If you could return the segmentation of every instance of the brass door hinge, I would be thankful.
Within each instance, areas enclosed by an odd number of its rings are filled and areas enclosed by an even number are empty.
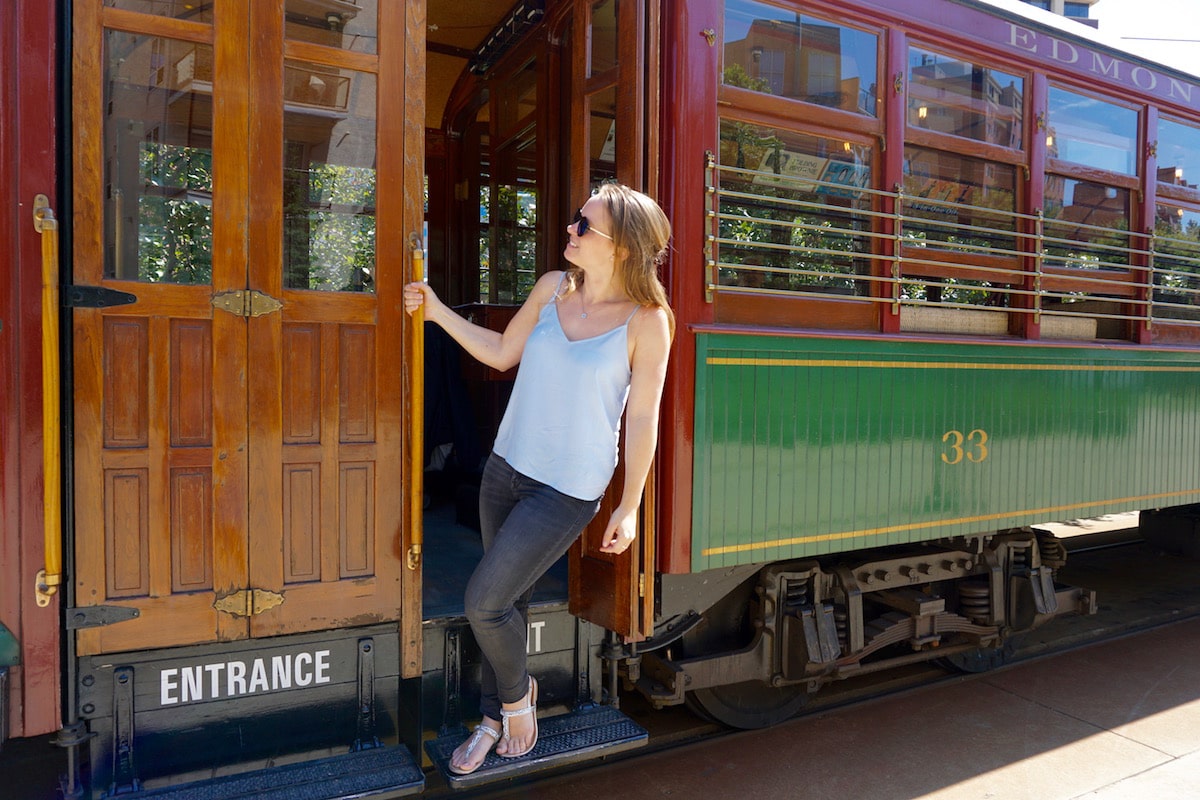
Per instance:
[[[214,307],[235,315],[245,317],[257,317],[276,312],[282,308],[282,302],[257,290],[234,290],[213,295],[211,303]]]
[[[645,573],[639,573],[639,581],[638,596],[641,598],[645,598],[646,577]]]
[[[283,594],[255,588],[239,590],[217,598],[213,605],[216,610],[236,616],[247,617],[263,613],[280,605],[284,602],[285,598]]]

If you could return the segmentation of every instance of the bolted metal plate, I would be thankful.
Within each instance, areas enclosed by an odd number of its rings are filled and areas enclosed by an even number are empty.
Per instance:
[[[428,755],[441,772],[449,786],[454,789],[465,789],[518,776],[522,776],[643,746],[648,740],[648,732],[619,711],[609,706],[598,706],[579,710],[563,715],[539,720],[539,737],[533,751],[519,758],[503,758],[491,752],[479,769],[468,775],[458,775],[449,771],[448,764],[453,751],[464,740],[461,734],[442,737],[426,742],[425,747]]]
[[[258,800],[334,800],[338,798],[366,798],[380,796],[394,797],[421,792],[424,788],[424,773],[405,747],[380,747],[373,749],[202,781],[155,789],[150,789],[120,794],[122,800],[241,800],[252,797]]]

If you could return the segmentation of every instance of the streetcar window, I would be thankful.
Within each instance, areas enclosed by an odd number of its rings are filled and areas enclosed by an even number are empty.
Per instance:
[[[977,140],[1015,149],[1022,149],[1024,79],[991,68],[912,46],[909,50],[908,122],[910,126]]]
[[[1192,189],[1197,189],[1200,182],[1200,128],[1161,117],[1159,122],[1158,137],[1158,165],[1157,178],[1159,185],[1167,185]]]
[[[213,3],[202,0],[105,0],[105,6],[141,13],[187,20],[191,21],[211,24],[213,17]]]
[[[1200,211],[1160,202],[1156,207],[1155,234],[1154,288],[1152,314],[1157,319],[1200,321]]]
[[[1044,205],[1046,240],[1045,252],[1049,261],[1064,267],[1086,269],[1125,269],[1128,265],[1128,256],[1131,203],[1131,191],[1122,188],[1048,173],[1046,180]]]
[[[545,215],[539,213],[539,174],[541,161],[538,112],[539,95],[538,80],[539,60],[536,56],[513,66],[502,76],[489,104],[480,108],[476,120],[482,129],[480,142],[479,245],[480,250],[478,298],[467,296],[468,302],[514,305],[523,302],[536,282],[539,248],[544,247],[537,233]]]
[[[592,4],[590,31],[590,63],[589,76],[602,73],[617,66],[618,60],[618,27],[619,3],[614,0],[598,0]]]
[[[376,78],[373,74],[297,61],[287,60],[284,65],[283,264],[285,288],[359,292],[374,292],[375,255],[376,123]]]
[[[1051,86],[1049,90],[1048,108],[1047,149],[1051,157],[1081,165],[1126,175],[1137,175],[1138,112],[1133,109]]]
[[[208,284],[212,274],[212,87],[213,51],[212,46],[110,30],[105,37],[105,107],[103,142],[105,156],[104,273],[107,278],[181,284]]]
[[[1010,306],[1010,288],[1021,283],[1016,234],[1016,166],[908,145],[905,150],[904,195],[899,202],[904,216],[904,276],[925,276],[936,280],[904,283],[902,291],[905,298],[933,302],[1000,307]]]
[[[284,11],[287,39],[308,42],[349,51],[372,54],[377,53],[378,23],[377,0],[356,0],[352,3],[340,3],[332,4],[314,3],[310,0],[285,0]]]
[[[720,286],[770,291],[859,295],[869,294],[868,281],[856,276],[870,276],[873,241],[871,237],[871,147],[730,120],[722,120],[720,130],[720,165],[718,179],[718,229],[717,256]]]
[[[723,84],[872,116],[877,116],[877,61],[878,37],[874,34],[751,0],[728,0],[725,10]]]

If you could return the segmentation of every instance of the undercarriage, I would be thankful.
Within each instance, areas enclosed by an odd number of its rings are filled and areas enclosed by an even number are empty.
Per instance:
[[[938,658],[966,671],[980,671],[1004,662],[1007,642],[1059,615],[1095,613],[1095,592],[1056,584],[1054,574],[1065,562],[1065,548],[1050,534],[1029,528],[995,534],[956,538],[871,552],[872,559],[839,558],[767,564],[704,611],[672,616],[667,630],[624,662],[624,676],[657,707],[685,703],[719,721],[738,727],[761,727],[791,716],[825,683]]]

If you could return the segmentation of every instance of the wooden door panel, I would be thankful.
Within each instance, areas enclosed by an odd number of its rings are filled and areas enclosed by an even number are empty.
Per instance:
[[[396,619],[399,612],[400,558],[392,536],[381,535],[380,519],[387,519],[388,508],[381,508],[377,463],[386,450],[377,440],[378,406],[397,403],[398,398],[379,398],[376,389],[380,358],[374,326],[292,320],[291,293],[286,293],[282,324],[281,370],[282,430],[268,449],[279,454],[278,489],[273,473],[254,476],[263,491],[255,497],[278,497],[279,509],[262,509],[263,529],[256,531],[251,552],[251,583],[283,595],[283,603],[253,616],[252,635],[321,629],[335,620],[353,619],[362,623]],[[336,316],[337,295],[331,295],[320,307],[322,317]],[[392,520],[383,530],[396,530],[397,522]],[[314,307],[311,298],[307,304],[295,304],[302,309]],[[361,298],[353,297],[350,305],[361,305]]]
[[[247,635],[245,623],[222,619],[213,606],[219,596],[214,547],[214,463],[213,420],[212,319],[132,315],[131,309],[151,310],[158,295],[172,292],[171,288],[136,286],[139,302],[117,314],[93,310],[77,311],[76,405],[91,411],[77,419],[77,591],[80,605],[118,604],[138,608],[140,617],[121,624],[78,632],[81,654],[155,646],[179,645]],[[224,574],[225,590],[237,586],[238,577]],[[90,358],[82,345],[95,341]],[[92,417],[100,424],[85,424]]]

